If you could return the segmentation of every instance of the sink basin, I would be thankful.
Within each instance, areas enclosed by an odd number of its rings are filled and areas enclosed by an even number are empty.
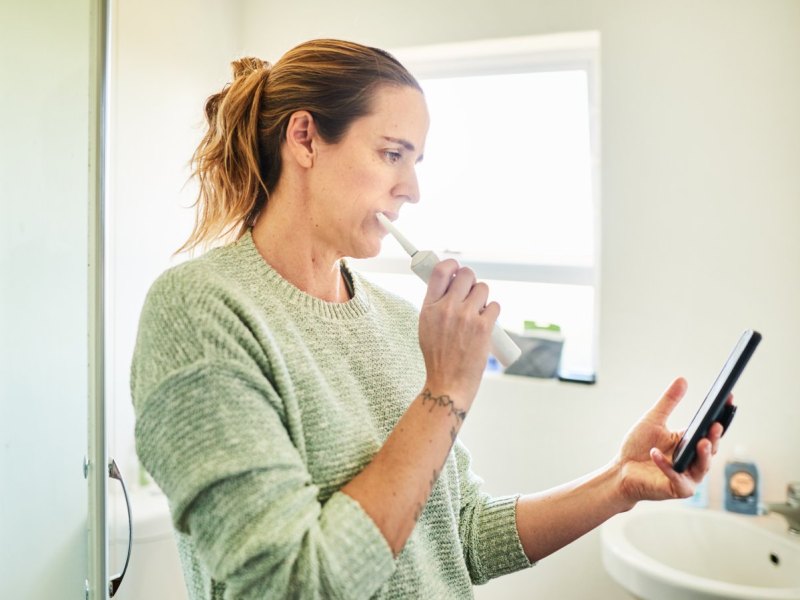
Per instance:
[[[611,519],[601,527],[603,562],[608,573],[633,596],[647,600],[705,600],[716,599],[739,600],[800,600],[800,536],[789,534],[785,522],[776,515],[754,517],[689,507],[672,502],[643,505]]]

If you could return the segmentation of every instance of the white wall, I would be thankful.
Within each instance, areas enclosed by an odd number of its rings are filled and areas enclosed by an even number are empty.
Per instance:
[[[116,424],[109,436],[110,455],[115,457],[127,482],[135,482],[138,474],[133,435],[134,420],[129,388],[129,372],[141,306],[152,281],[175,260],[172,255],[191,232],[196,186],[187,183],[190,174],[188,162],[202,134],[204,100],[228,81],[228,63],[237,55],[240,36],[240,16],[236,4],[227,5],[213,0],[181,0],[164,3],[151,0],[134,2],[114,1],[112,11],[107,232],[108,348],[108,376],[109,422]],[[122,502],[112,498],[113,509],[121,510]]]
[[[793,0],[678,0],[530,1],[415,0],[387,5],[362,0],[287,2],[245,1],[244,50],[273,61],[293,45],[311,37],[342,37],[390,48],[429,43],[595,29],[601,33],[602,163],[602,268],[599,383],[592,388],[504,378],[487,380],[462,433],[491,492],[540,490],[586,472],[609,459],[627,429],[677,374],[690,381],[689,401],[676,412],[673,427],[686,423],[743,328],[756,327],[765,338],[736,391],[741,409],[721,450],[723,457],[743,443],[762,468],[765,497],[782,499],[786,480],[800,478],[800,398],[794,379],[800,324],[800,78],[800,3]],[[603,572],[599,557],[599,538],[595,532],[529,571],[479,588],[478,598],[617,598],[622,594]],[[712,473],[712,503],[719,506],[722,459]]]
[[[83,599],[88,567],[87,530],[87,485],[81,465],[87,453],[88,415],[88,301],[89,147],[90,3],[84,0],[50,2],[0,4],[0,71],[2,75],[0,144],[0,591],[3,598],[48,599]]]
[[[118,36],[114,230],[115,362],[119,453],[131,439],[127,373],[138,311],[149,283],[168,262],[168,255],[188,233],[192,213],[178,208],[194,200],[191,190],[179,191],[187,173],[183,168],[197,140],[201,101],[228,79],[228,61],[240,54],[254,54],[273,61],[293,45],[310,37],[333,36],[394,48],[418,44],[593,29],[601,32],[602,164],[602,268],[599,383],[591,387],[507,378],[488,379],[462,433],[490,492],[537,491],[586,472],[610,459],[625,431],[677,374],[690,379],[689,402],[675,414],[674,427],[684,425],[742,329],[755,326],[765,338],[736,392],[742,408],[723,447],[723,455],[744,443],[763,469],[765,497],[781,498],[786,480],[800,478],[800,398],[792,382],[800,320],[800,126],[800,4],[793,0],[715,0],[493,1],[490,6],[477,0],[412,0],[392,5],[361,0],[284,2],[246,0],[226,7],[210,2],[120,7]],[[618,598],[622,594],[601,569],[598,537],[595,532],[527,572],[493,582],[478,590],[478,598]],[[712,502],[719,505],[720,460],[712,475]]]

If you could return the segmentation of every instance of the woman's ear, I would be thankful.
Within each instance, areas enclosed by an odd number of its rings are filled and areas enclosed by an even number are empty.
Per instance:
[[[308,168],[313,166],[316,153],[318,137],[314,120],[310,112],[306,111],[297,111],[291,115],[287,125],[286,136],[286,143],[287,149],[292,157],[297,161],[300,166]]]

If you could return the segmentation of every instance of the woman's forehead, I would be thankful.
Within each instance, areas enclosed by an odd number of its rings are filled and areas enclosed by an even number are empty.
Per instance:
[[[370,113],[358,120],[353,126],[360,125],[360,129],[369,130],[372,134],[387,138],[406,147],[406,149],[420,151],[427,133],[429,122],[429,116],[424,96],[420,91],[408,86],[380,86],[373,94]]]

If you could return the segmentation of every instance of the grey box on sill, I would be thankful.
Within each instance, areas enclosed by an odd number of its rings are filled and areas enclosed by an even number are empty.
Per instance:
[[[520,358],[505,369],[504,373],[541,378],[555,378],[558,374],[558,369],[562,354],[564,339],[557,336],[545,336],[534,333],[523,335],[507,332],[512,340],[519,346],[522,351]]]

